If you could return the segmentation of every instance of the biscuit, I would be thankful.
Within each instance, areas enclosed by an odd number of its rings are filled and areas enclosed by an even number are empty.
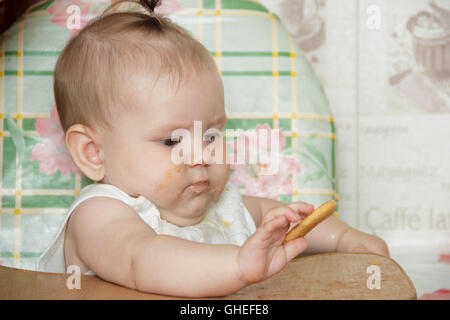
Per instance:
[[[314,228],[314,227],[334,213],[337,207],[337,203],[333,200],[331,200],[326,202],[317,208],[300,223],[288,232],[285,238],[284,243],[299,237],[303,237]]]

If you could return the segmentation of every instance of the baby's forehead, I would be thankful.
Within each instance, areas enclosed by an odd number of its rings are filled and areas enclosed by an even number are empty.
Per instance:
[[[175,72],[155,72],[154,68],[150,69],[142,69],[131,74],[126,79],[122,79],[123,85],[122,93],[126,98],[127,103],[137,99],[146,106],[155,104],[151,102],[159,102],[163,101],[168,102],[179,96],[186,96],[189,98],[201,98],[210,94],[216,93],[223,96],[223,87],[222,80],[214,64],[214,68],[206,67],[200,67],[187,64]]]

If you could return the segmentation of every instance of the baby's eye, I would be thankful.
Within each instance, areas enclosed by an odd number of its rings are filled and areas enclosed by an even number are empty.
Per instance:
[[[215,140],[217,136],[217,138],[219,138],[219,134],[215,133],[211,133],[213,134],[206,134],[205,137],[205,141],[211,142]]]
[[[209,134],[211,135],[205,135],[205,141],[210,142],[214,141],[215,139],[215,135]]]
[[[181,140],[181,138],[176,138],[172,139],[171,138],[167,139],[161,139],[160,142],[166,146],[172,146],[180,142]]]

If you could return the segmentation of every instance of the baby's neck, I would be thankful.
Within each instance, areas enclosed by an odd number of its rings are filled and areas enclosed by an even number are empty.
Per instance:
[[[205,218],[206,214],[206,212],[196,217],[192,218],[181,217],[181,216],[174,213],[170,211],[167,211],[163,209],[159,209],[160,214],[161,218],[170,223],[179,227],[183,227],[195,225],[199,223]]]

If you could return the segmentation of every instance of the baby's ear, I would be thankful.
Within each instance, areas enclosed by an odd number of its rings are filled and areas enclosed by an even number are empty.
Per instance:
[[[99,137],[94,130],[80,124],[75,124],[68,129],[65,135],[65,144],[73,160],[80,170],[89,178],[94,181],[101,181],[105,174],[105,169],[99,146]]]

